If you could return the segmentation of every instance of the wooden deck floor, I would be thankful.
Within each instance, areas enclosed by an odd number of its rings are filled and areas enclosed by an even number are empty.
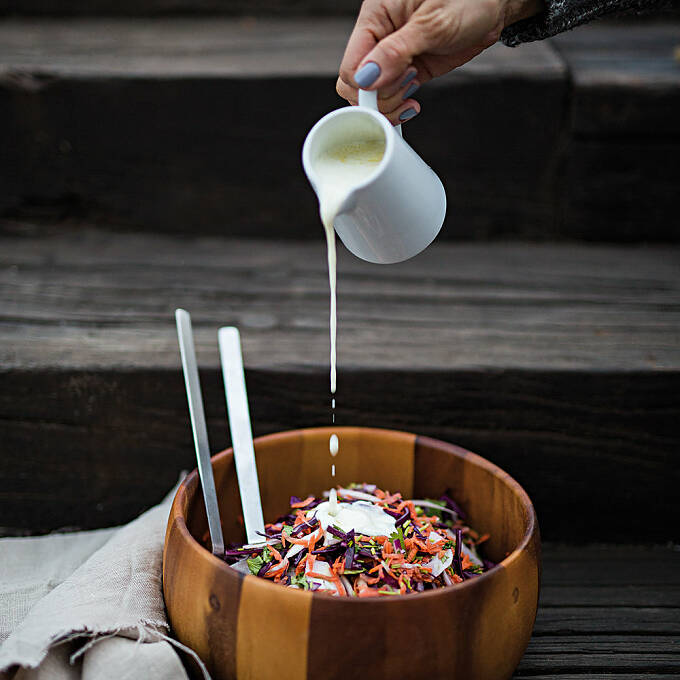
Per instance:
[[[539,610],[532,640],[514,677],[518,679],[571,680],[615,680],[666,679],[680,676],[680,551],[669,548],[646,548],[638,546],[593,546],[580,548],[548,545],[543,550],[543,573]]]

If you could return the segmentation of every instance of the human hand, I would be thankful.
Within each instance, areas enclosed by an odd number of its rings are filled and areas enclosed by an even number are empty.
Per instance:
[[[539,12],[541,0],[364,0],[354,29],[350,37],[341,65],[337,88],[338,94],[355,106],[358,100],[358,87],[371,90],[377,89],[379,110],[395,125],[410,119],[420,112],[420,104],[411,98],[420,85],[465,63],[496,42],[505,26]]]

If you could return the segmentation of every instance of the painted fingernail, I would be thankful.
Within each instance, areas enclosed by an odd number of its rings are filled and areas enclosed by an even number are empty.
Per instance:
[[[407,75],[399,87],[403,87],[410,82],[416,77],[417,73],[417,71],[413,71]]]
[[[413,83],[406,91],[403,97],[403,100],[405,100],[412,96],[415,92],[419,89],[420,85],[416,83]]]
[[[360,88],[366,88],[371,86],[377,79],[380,75],[381,71],[379,65],[374,62],[369,62],[354,73],[354,79]]]
[[[417,111],[413,108],[408,108],[402,112],[399,116],[399,120],[402,122],[408,121],[417,115]]]

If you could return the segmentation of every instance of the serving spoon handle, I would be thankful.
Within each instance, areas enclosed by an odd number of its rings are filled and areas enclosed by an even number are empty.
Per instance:
[[[225,550],[218,503],[210,455],[206,423],[195,352],[191,319],[189,313],[182,309],[177,309],[175,313],[180,351],[187,396],[198,468],[206,511],[213,554],[223,558]]]
[[[247,539],[249,544],[261,543],[264,539],[264,523],[249,412],[239,330],[234,327],[223,327],[217,332],[227,405],[228,416],[236,470],[240,493]]]

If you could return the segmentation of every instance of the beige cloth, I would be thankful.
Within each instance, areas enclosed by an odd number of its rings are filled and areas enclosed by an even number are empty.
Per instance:
[[[31,538],[0,539],[0,674],[15,680],[71,680],[79,677],[85,680],[123,680],[135,678],[186,680],[186,671],[172,645],[182,646],[170,638],[162,592],[162,553],[165,530],[173,492],[161,503],[127,525],[117,528]]]

